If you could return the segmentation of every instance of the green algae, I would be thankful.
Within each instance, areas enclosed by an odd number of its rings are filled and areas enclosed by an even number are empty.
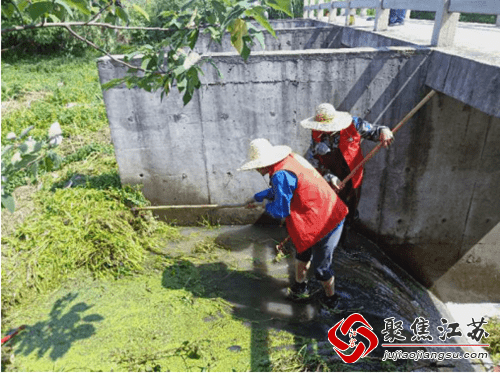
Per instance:
[[[174,371],[250,371],[252,366],[271,371],[274,363],[279,368],[295,351],[279,347],[293,344],[294,335],[283,331],[249,328],[243,320],[233,317],[228,302],[219,298],[198,298],[188,290],[166,288],[160,276],[151,274],[124,278],[118,281],[82,279],[67,283],[58,291],[40,298],[36,304],[21,308],[9,320],[10,327],[26,323],[27,328],[10,343],[16,356],[13,365],[8,367],[11,371],[141,371],[149,370]]]

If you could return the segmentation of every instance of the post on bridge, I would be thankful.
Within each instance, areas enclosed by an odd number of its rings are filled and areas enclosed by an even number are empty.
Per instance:
[[[374,25],[374,31],[383,31],[387,30],[389,21],[390,9],[385,9],[383,6],[383,0],[379,0],[378,5],[376,9],[376,15]]]
[[[458,24],[460,13],[454,12],[449,12],[449,7],[451,0],[436,0],[439,2],[435,18],[434,27],[431,42],[431,46],[440,47],[448,47],[453,46],[456,30]]]
[[[311,4],[311,0],[304,0],[304,7],[303,18],[308,19],[309,17],[309,12],[310,12],[309,8]]]

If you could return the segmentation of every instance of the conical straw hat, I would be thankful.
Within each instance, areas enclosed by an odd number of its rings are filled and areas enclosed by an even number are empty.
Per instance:
[[[349,126],[352,121],[352,116],[347,112],[341,112],[336,110],[333,105],[326,103],[322,103],[316,107],[315,116],[306,119],[300,122],[303,128],[325,132],[332,132],[339,131]]]
[[[248,157],[249,161],[242,165],[238,170],[239,171],[250,170],[270,166],[282,160],[290,154],[292,150],[289,146],[282,145],[280,146],[274,146],[266,139],[259,138],[251,141],[248,153]]]

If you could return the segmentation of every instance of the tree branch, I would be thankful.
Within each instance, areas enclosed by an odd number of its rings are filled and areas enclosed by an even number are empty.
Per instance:
[[[106,23],[101,23],[93,22],[87,21],[89,22],[78,22],[56,23],[43,23],[21,26],[16,26],[11,28],[1,29],[1,34],[6,33],[46,27],[62,27],[64,28],[76,26],[87,26],[107,28],[111,29],[128,30],[135,30],[158,31],[175,31],[174,29],[157,27],[151,27],[117,26]]]
[[[106,5],[108,6],[102,8],[98,13],[87,22],[86,23],[87,25],[92,22],[99,18],[104,11],[108,9],[111,5],[110,3],[109,5]]]
[[[110,54],[106,51],[90,41],[73,31],[69,25],[67,25],[63,26],[67,29],[70,34],[81,41],[85,42],[86,43],[95,49],[103,53],[111,59],[116,62],[135,70],[142,71],[144,72],[145,70],[141,68],[131,65],[123,61],[121,61],[115,58]]]

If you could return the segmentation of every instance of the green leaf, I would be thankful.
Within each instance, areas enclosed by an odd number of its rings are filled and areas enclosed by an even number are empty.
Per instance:
[[[77,9],[82,13],[86,15],[90,15],[91,13],[88,7],[88,2],[84,0],[65,0],[69,5]]]
[[[18,7],[21,12],[25,10],[28,5],[30,5],[29,1],[27,0],[20,0],[17,4]]]
[[[143,57],[142,61],[141,66],[142,69],[146,70],[151,60],[151,58],[149,57]]]
[[[177,81],[177,87],[180,93],[181,92],[187,87],[187,85],[188,81],[186,77],[183,78]]]
[[[55,0],[55,3],[61,5],[66,11],[68,13],[71,18],[73,15],[70,5],[64,0]],[[60,16],[59,18],[61,18]]]
[[[127,79],[125,78],[116,78],[118,79],[113,79],[101,85],[103,90],[107,90],[115,87],[127,81]]]
[[[13,196],[9,194],[2,194],[1,199],[1,204],[3,208],[7,208],[11,213],[14,213],[15,209],[15,202]]]
[[[182,11],[194,8],[193,7],[193,5],[195,5],[198,0],[189,0],[183,5],[181,5],[181,11]]]
[[[115,6],[116,15],[126,23],[130,22],[129,21],[129,17],[126,11],[121,7]]]
[[[248,33],[247,27],[245,21],[241,19],[237,19],[234,23],[230,30],[231,36],[231,43],[237,51],[241,54],[244,46],[243,39],[243,37],[247,35]]]
[[[34,127],[35,126],[30,126],[28,127],[22,131],[19,137],[21,139],[27,135]]]
[[[114,24],[117,18],[112,12],[108,12],[104,20],[107,24],[108,23]]]
[[[9,151],[11,149],[12,149],[13,146],[12,145],[8,145],[4,147],[3,148],[1,154],[2,155],[3,155]]]
[[[260,6],[252,8],[246,11],[245,14],[253,18],[263,27],[271,34],[276,38],[276,35],[274,30],[271,25],[268,21],[264,14],[265,10],[265,8]]]
[[[226,11],[226,8],[224,4],[216,0],[212,2],[212,4],[213,8],[216,13],[218,18],[219,18],[220,22],[224,21],[224,15]]]
[[[210,57],[209,59],[206,60],[215,68],[215,69],[217,73],[219,78],[223,79],[223,75],[219,68],[218,67]]]
[[[241,52],[240,53],[241,57],[246,61],[248,58],[250,54],[251,50],[248,45],[250,42],[251,44],[251,39],[248,37],[244,37],[243,40],[243,47]]]
[[[264,32],[258,31],[252,31],[254,32],[250,32],[250,35],[258,40],[261,45],[262,49],[265,49],[265,39],[263,33]]]
[[[264,4],[269,6],[276,10],[285,12],[285,13],[291,17],[293,16],[291,8],[291,0],[266,0]]]
[[[40,1],[42,2],[37,2],[30,5],[27,9],[27,11],[31,17],[34,22],[37,19],[45,13],[50,12],[53,8],[53,3],[48,1]]]
[[[133,9],[145,17],[147,21],[151,21],[150,20],[148,13],[143,9],[139,6],[135,4],[133,4],[132,7]]]
[[[10,3],[5,6],[2,3],[2,15],[4,15],[8,18],[11,18],[15,11],[15,8],[13,4],[11,3]]]
[[[188,36],[189,47],[193,50],[195,46],[198,39],[199,34],[199,30],[197,29],[195,29],[190,32]]]
[[[132,58],[141,53],[140,51],[134,51],[124,56],[125,61],[130,61]]]
[[[193,95],[193,92],[189,92],[187,89],[183,97],[183,100],[184,106],[188,104],[191,100]]]
[[[179,65],[181,66],[178,66],[174,69],[173,70],[174,75],[177,76],[178,76],[185,72],[185,69],[183,65]]]

